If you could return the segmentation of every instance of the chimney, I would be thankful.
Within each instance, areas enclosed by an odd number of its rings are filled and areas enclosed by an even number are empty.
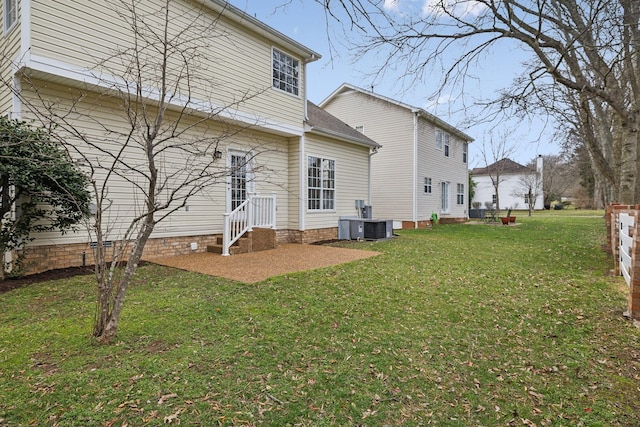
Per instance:
[[[536,170],[541,176],[543,169],[543,156],[539,154],[536,160]]]

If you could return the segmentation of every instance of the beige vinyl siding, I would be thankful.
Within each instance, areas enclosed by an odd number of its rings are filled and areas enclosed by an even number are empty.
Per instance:
[[[234,109],[290,125],[300,127],[303,119],[303,99],[272,88],[271,43],[205,8],[202,14],[192,2],[171,2],[173,12],[170,30],[174,34],[192,25],[190,38],[199,40],[193,43],[208,43],[209,47],[205,54],[199,56],[197,61],[191,61],[191,71],[198,78],[191,81],[196,99],[209,102],[219,106],[230,106]],[[106,67],[97,67],[100,60],[108,58],[118,51],[132,46],[132,34],[125,21],[114,12],[111,2],[96,2],[85,0],[71,0],[63,2],[32,1],[32,53],[98,73],[103,71],[116,76],[123,76],[123,65],[119,57],[108,61]],[[143,15],[161,10],[160,2],[156,0],[145,2],[137,2],[137,6]],[[298,58],[301,64],[300,77],[300,93],[303,94],[304,70],[302,58]],[[182,84],[182,93],[186,95],[186,86]],[[287,54],[286,47],[276,46]],[[156,24],[162,24],[162,19],[156,19]],[[176,68],[179,64],[177,60],[172,65]]]
[[[437,160],[444,158],[444,151],[435,147],[435,126],[423,120],[419,120],[418,143],[417,191],[417,220],[421,220],[430,219],[432,213],[436,213],[440,216],[441,194],[440,182],[442,181],[442,174],[445,169],[441,166],[442,162]],[[432,191],[429,195],[424,192],[424,177],[431,178],[432,184]]]
[[[288,203],[287,178],[285,171],[288,157],[288,141],[282,138],[260,133],[233,133],[220,141],[220,148],[225,154],[228,149],[251,151],[255,156],[255,191],[261,193],[277,192],[278,203],[286,207]],[[188,203],[188,209],[182,208],[158,226],[151,237],[202,235],[222,232],[223,216],[226,205],[226,176],[222,172],[219,181],[199,195],[192,197]],[[84,91],[82,99],[74,106],[85,114],[72,113],[66,117],[92,141],[113,152],[121,146],[115,142],[119,137],[115,132],[107,133],[99,125],[104,125],[111,129],[125,132],[127,128],[122,109],[118,101]],[[141,211],[137,207],[145,200],[132,183],[117,177],[109,182],[108,195],[113,204],[108,212],[107,223],[112,229],[107,239],[118,240],[133,217]],[[41,81],[34,81],[41,95],[47,99],[55,102],[57,113],[62,114],[71,110],[71,104],[80,95],[79,91]],[[196,123],[194,118],[184,120],[184,126],[194,125],[184,138],[219,135],[228,130],[212,120]],[[79,232],[61,236],[57,233],[43,233],[37,236],[37,245],[87,242],[91,239],[84,229]],[[75,142],[76,148],[89,155],[93,162],[108,164],[109,157],[95,149],[90,148],[73,136],[64,134],[62,129],[57,130],[67,142]],[[160,159],[160,167],[172,171],[187,171],[190,165],[182,156],[168,156]],[[134,147],[125,152],[128,163],[143,169],[145,164],[141,151]],[[278,227],[286,228],[288,217],[287,209],[279,209],[277,216]],[[27,83],[23,81],[23,90],[35,103],[36,99]],[[220,172],[225,167],[225,158],[220,160]],[[96,178],[99,183],[104,177],[103,173]],[[176,119],[171,112],[166,119]]]
[[[410,111],[392,104],[355,92],[337,95],[324,109],[353,127],[364,125],[364,134],[383,146],[378,153],[372,156],[372,203],[373,216],[377,218],[388,218],[398,220],[412,220],[413,208],[413,138],[413,118]]]
[[[350,144],[318,136],[307,134],[305,145],[305,157],[312,156],[335,160],[335,211],[327,212],[317,212],[306,210],[307,197],[306,172],[305,173],[305,189],[304,200],[306,213],[305,218],[305,230],[334,227],[338,227],[338,220],[340,216],[353,216],[357,214],[355,207],[355,200],[367,200],[368,192],[368,164],[369,148]]]
[[[20,50],[21,36],[20,16],[21,14],[20,3],[19,1],[18,22],[5,36],[4,31],[4,1],[0,1],[0,20],[3,22],[0,25],[0,77],[2,81],[11,84],[13,79],[14,63],[18,58]],[[13,109],[13,96],[9,88],[5,87],[4,83],[0,83],[0,114],[16,113]]]
[[[467,212],[467,204],[468,184],[467,171],[468,165],[462,161],[463,154],[462,141],[451,133],[449,138],[449,157],[445,156],[444,147],[442,150],[435,148],[435,140],[436,126],[431,122],[421,118],[419,122],[418,165],[417,182],[418,220],[429,219],[434,212],[440,215],[441,199],[441,181],[449,181],[449,209],[448,216],[457,217],[464,217]],[[465,190],[465,204],[457,205],[457,183],[464,184]],[[432,194],[424,194],[424,177],[432,177]]]

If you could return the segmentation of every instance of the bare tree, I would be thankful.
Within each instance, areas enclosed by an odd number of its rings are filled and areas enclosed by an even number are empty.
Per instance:
[[[191,8],[180,8],[180,4],[165,0],[160,10],[150,10],[137,0],[115,0],[113,4],[126,44],[114,47],[109,56],[96,58],[93,86],[80,89],[69,88],[67,98],[60,100],[47,93],[47,86],[26,74],[22,85],[30,88],[18,94],[33,116],[49,127],[53,135],[72,152],[91,179],[96,214],[88,227],[94,243],[97,286],[97,305],[93,335],[106,344],[115,338],[126,294],[149,239],[156,226],[181,209],[196,195],[202,196],[212,185],[225,179],[232,172],[221,158],[221,144],[231,141],[248,127],[226,124],[234,109],[267,89],[262,88],[235,94],[233,101],[223,106],[215,106],[197,100],[216,99],[212,94],[218,83],[209,65],[214,58],[216,41],[227,36],[218,26],[218,21],[211,13]],[[265,149],[256,143],[244,161],[233,167],[242,169]],[[128,204],[116,199],[115,187],[131,192]],[[203,94],[206,87],[212,92]]]
[[[349,27],[362,31],[363,37],[356,47],[359,56],[369,54],[387,58],[382,67],[403,64],[409,77],[420,80],[434,72],[442,73],[442,85],[461,86],[471,66],[490,55],[491,49],[514,43],[531,54],[531,60],[524,64],[522,77],[493,102],[494,111],[507,111],[511,106],[524,111],[530,100],[554,87],[559,91],[571,94],[571,98],[559,97],[554,102],[569,103],[579,121],[578,131],[582,133],[595,168],[609,186],[614,187],[615,198],[622,203],[634,203],[640,200],[640,162],[636,161],[639,142],[638,123],[640,119],[640,4],[635,0],[551,0],[545,1],[523,0],[432,0],[421,10],[402,10],[416,3],[343,0],[316,0],[324,5],[330,17],[339,20]],[[611,124],[611,132],[604,129]]]
[[[501,206],[500,203],[500,195],[499,191],[500,185],[505,179],[505,173],[508,172],[513,163],[509,158],[515,151],[515,145],[510,138],[510,132],[505,131],[496,137],[493,133],[489,133],[481,148],[481,156],[486,167],[473,170],[476,175],[481,174],[485,174],[489,176],[491,183],[493,187],[496,201],[495,203],[498,217]]]

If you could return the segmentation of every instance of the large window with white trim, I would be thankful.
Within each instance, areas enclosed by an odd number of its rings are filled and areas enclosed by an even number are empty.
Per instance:
[[[335,162],[334,160],[311,156],[308,156],[308,169],[307,173],[308,183],[308,197],[307,206],[309,211],[330,211],[335,210]]]
[[[272,52],[273,66],[273,87],[295,95],[299,95],[299,61],[296,59],[274,48]]]
[[[429,194],[433,193],[432,192],[432,179],[429,177],[425,177],[424,180],[424,193]]]
[[[457,186],[457,205],[463,205],[464,203],[464,184],[458,183]]]
[[[4,12],[3,16],[4,26],[4,33],[8,32],[16,23],[18,19],[18,0],[3,0],[3,8]]]

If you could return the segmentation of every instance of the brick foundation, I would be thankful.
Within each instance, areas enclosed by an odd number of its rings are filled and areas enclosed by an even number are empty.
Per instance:
[[[293,243],[308,244],[317,242],[321,241],[334,240],[338,238],[338,227],[333,227],[329,228],[317,229],[301,231],[293,230],[287,230],[287,235],[288,239],[287,243]]]
[[[402,225],[402,229],[408,229],[425,228],[429,228],[433,225],[432,224],[431,220],[422,220],[417,222],[411,221],[401,221]]]
[[[93,250],[88,242],[77,244],[29,246],[20,270],[24,273],[32,274],[54,269],[95,265]],[[338,239],[338,227],[328,228],[303,231],[293,230],[276,230],[255,228],[252,233],[251,250],[255,252],[275,247],[279,244],[290,243],[297,243],[306,244],[321,241]],[[219,235],[190,236],[150,239],[147,243],[143,254],[143,258],[179,255],[200,252],[206,252],[208,245],[214,245]],[[107,256],[110,261],[117,242],[113,242],[114,247],[107,249]],[[198,249],[192,250],[191,243],[196,243]]]
[[[33,246],[28,247],[21,269],[28,274],[37,273],[53,269],[91,265],[95,264],[94,253],[89,243],[76,244]],[[216,235],[207,236],[192,236],[150,239],[145,246],[143,257],[153,257],[188,254],[194,252],[205,252],[207,245],[215,243]],[[105,250],[110,261],[117,242],[113,242],[113,246]],[[197,244],[197,250],[191,250],[191,242]]]

